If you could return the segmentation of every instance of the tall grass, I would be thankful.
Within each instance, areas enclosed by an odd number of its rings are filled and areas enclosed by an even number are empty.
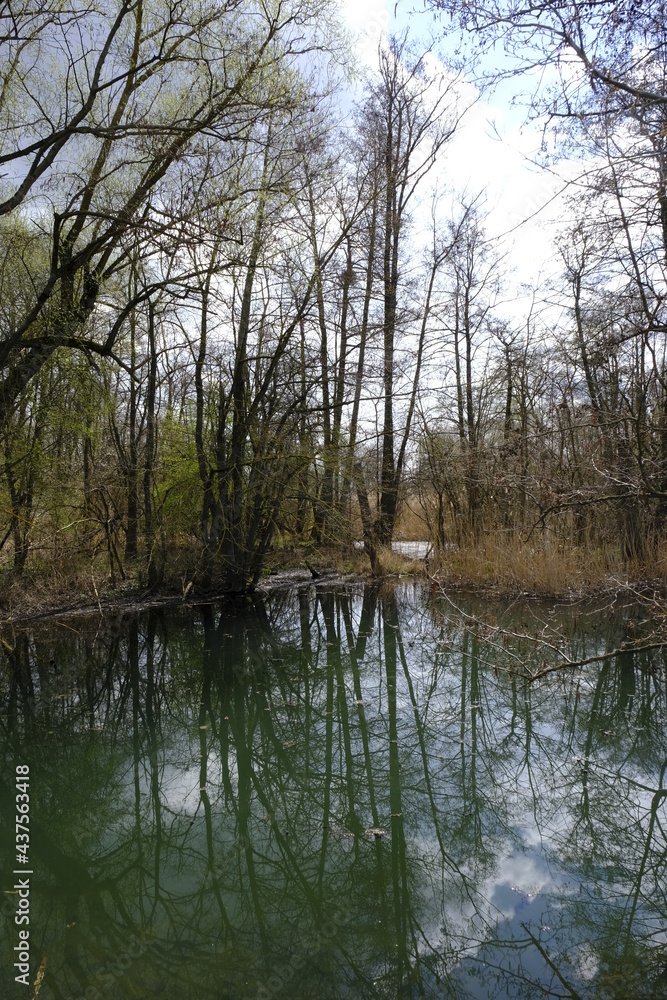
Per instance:
[[[470,542],[441,554],[428,568],[443,582],[462,587],[489,588],[515,593],[520,592],[548,596],[597,590],[618,582],[651,582],[662,586],[667,579],[667,543],[662,544],[640,563],[623,561],[617,547],[578,547],[555,543],[547,539],[523,541],[518,537],[499,532],[482,536],[476,543]]]

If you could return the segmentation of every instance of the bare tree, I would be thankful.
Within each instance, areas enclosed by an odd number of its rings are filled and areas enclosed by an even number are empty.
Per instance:
[[[382,201],[378,222],[381,245],[382,332],[382,380],[383,406],[378,516],[373,529],[379,544],[391,543],[397,511],[404,448],[397,457],[395,444],[396,338],[401,326],[400,270],[407,240],[409,212],[419,189],[460,122],[462,112],[456,100],[456,79],[429,71],[428,52],[415,57],[404,37],[391,39],[388,47],[380,49],[378,81],[371,84],[369,95],[362,110],[367,142],[376,149]],[[407,431],[415,406],[408,409]]]
[[[427,0],[427,7],[456,19],[473,50],[466,58],[467,66],[473,65],[480,81],[490,82],[528,72],[539,89],[533,92],[535,111],[546,111],[554,119],[574,119],[588,110],[590,92],[611,94],[618,105],[629,111],[638,103],[663,107],[667,101],[660,73],[655,73],[655,66],[664,65],[667,40],[662,0],[597,0],[593,3],[574,0]],[[497,58],[486,60],[498,43],[513,58],[499,70]],[[532,72],[548,66],[556,70],[556,82],[544,84],[544,74]],[[445,30],[451,31],[449,18]]]

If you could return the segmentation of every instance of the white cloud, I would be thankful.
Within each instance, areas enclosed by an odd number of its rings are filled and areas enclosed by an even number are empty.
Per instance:
[[[564,162],[554,171],[542,170],[536,162],[543,138],[540,126],[524,125],[524,109],[511,104],[512,87],[500,87],[495,94],[480,98],[472,82],[461,81],[459,89],[462,104],[472,104],[441,160],[428,180],[442,191],[451,190],[453,202],[465,191],[469,199],[483,191],[487,219],[486,226],[489,237],[502,237],[502,246],[508,253],[507,271],[512,275],[512,287],[540,284],[559,267],[554,252],[553,236],[565,220],[563,194],[566,182],[580,172],[581,164]],[[394,4],[385,0],[341,0],[341,14],[356,39],[356,50],[360,68],[376,69],[378,43],[390,29],[409,28],[411,38],[418,39],[421,30],[433,27],[417,15],[408,17],[399,10],[397,22],[394,16]],[[420,207],[414,206],[416,228],[430,228],[430,197],[427,181],[422,191]],[[441,72],[451,79],[449,71],[432,50],[428,58],[429,68],[436,77]],[[522,314],[529,306],[517,298],[514,311]]]
[[[354,35],[356,55],[363,67],[372,68],[377,67],[377,50],[380,39],[386,36],[390,20],[389,5],[385,0],[341,0],[341,12],[345,22]]]

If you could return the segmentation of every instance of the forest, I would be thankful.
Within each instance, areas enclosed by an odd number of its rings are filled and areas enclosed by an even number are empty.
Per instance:
[[[514,586],[584,587],[611,578],[664,581],[667,555],[667,36],[664,6],[656,0],[429,0],[408,18],[408,27],[380,41],[374,70],[360,68],[337,5],[328,0],[113,0],[109,3],[21,0],[0,4],[0,437],[0,576],[5,604],[28,586],[47,594],[137,585],[152,591],[249,593],[272,565],[352,559],[378,576],[391,566],[390,545],[396,538],[430,540],[434,572],[475,583],[512,579]],[[479,96],[509,83],[524,95],[521,114],[544,134],[543,170],[574,163],[551,253],[557,277],[529,289],[514,287],[512,261],[489,233],[484,192],[449,187],[447,154]]]

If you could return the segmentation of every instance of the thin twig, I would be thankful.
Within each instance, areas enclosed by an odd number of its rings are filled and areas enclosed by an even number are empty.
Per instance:
[[[545,667],[535,673],[528,676],[527,680],[531,682],[553,672],[563,669],[584,666],[596,662],[600,662],[627,653],[635,653],[667,646],[667,637],[665,639],[650,643],[640,644],[623,645],[608,652],[591,656],[578,660],[568,660]]]

